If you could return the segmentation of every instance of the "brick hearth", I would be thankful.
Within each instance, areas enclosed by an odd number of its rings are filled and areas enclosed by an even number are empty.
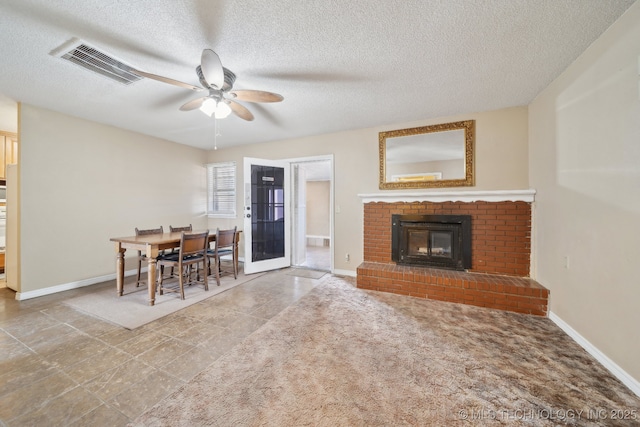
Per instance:
[[[417,297],[460,303],[529,314],[547,315],[548,290],[529,278],[513,277],[410,266],[364,262],[357,268],[357,286],[360,288],[402,294]]]
[[[428,202],[373,202],[364,204],[364,262],[357,268],[357,287],[362,288],[402,294],[537,315],[547,315],[549,291],[529,277],[531,229],[531,203],[522,201]],[[467,271],[455,271],[416,266],[396,265],[391,259],[391,218],[393,214],[466,215],[472,216],[472,267]]]

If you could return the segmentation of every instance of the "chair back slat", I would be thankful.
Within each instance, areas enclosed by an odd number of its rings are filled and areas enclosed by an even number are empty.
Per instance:
[[[136,236],[147,235],[159,234],[163,234],[163,228],[161,225],[159,228],[155,229],[144,229],[140,230],[136,227],[135,230]]]
[[[187,225],[189,226],[178,227],[174,227],[170,225],[170,232],[183,232],[181,231],[189,232],[193,231],[192,226],[192,224]]]

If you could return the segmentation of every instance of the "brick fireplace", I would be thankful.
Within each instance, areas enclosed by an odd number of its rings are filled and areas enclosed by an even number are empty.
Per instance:
[[[418,297],[455,302],[538,315],[547,315],[548,290],[530,278],[531,232],[531,209],[534,193],[530,191],[515,192],[459,192],[398,195],[362,195],[364,207],[364,262],[357,268],[357,284],[359,288],[390,292]],[[465,216],[471,219],[471,266],[462,271],[395,263],[392,253],[392,217],[400,215],[410,217],[419,216]]]

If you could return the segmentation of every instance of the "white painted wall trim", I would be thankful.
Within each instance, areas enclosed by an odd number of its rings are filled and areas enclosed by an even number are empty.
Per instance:
[[[355,271],[349,270],[335,269],[333,272],[333,274],[342,276],[357,277],[357,272]]]
[[[634,378],[630,375],[581,335],[554,313],[550,311],[549,315],[549,319],[555,323],[559,327],[598,361],[617,378],[639,397],[640,397],[640,381]]]
[[[532,189],[524,190],[507,190],[485,191],[424,191],[402,192],[358,194],[363,203],[378,202],[385,202],[389,203],[400,202],[445,202],[449,201],[456,202],[471,202],[482,201],[491,202],[514,201],[534,202],[536,190]]]
[[[56,293],[79,288],[116,279],[116,273],[90,278],[49,287],[25,292],[17,292],[15,298],[17,300],[25,300],[48,295]],[[125,271],[125,277],[133,276],[137,274],[137,269],[133,270]],[[145,272],[147,268],[143,268],[142,271]],[[114,286],[114,294],[117,292]]]

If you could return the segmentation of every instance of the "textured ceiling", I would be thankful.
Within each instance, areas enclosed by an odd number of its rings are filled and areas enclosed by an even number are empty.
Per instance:
[[[0,57],[3,63],[0,81],[0,95],[29,104],[206,149],[213,148],[214,121],[198,111],[182,112],[177,109],[197,93],[146,78],[127,87],[50,55],[51,51],[75,36],[140,70],[199,85],[195,70],[204,47],[217,51],[224,65],[238,75],[234,89],[258,89],[280,93],[286,100],[276,104],[244,104],[256,117],[251,123],[234,116],[219,121],[218,147],[299,137],[528,104],[632,4],[633,0],[255,0],[148,0],[126,1],[82,0],[0,0]]]

